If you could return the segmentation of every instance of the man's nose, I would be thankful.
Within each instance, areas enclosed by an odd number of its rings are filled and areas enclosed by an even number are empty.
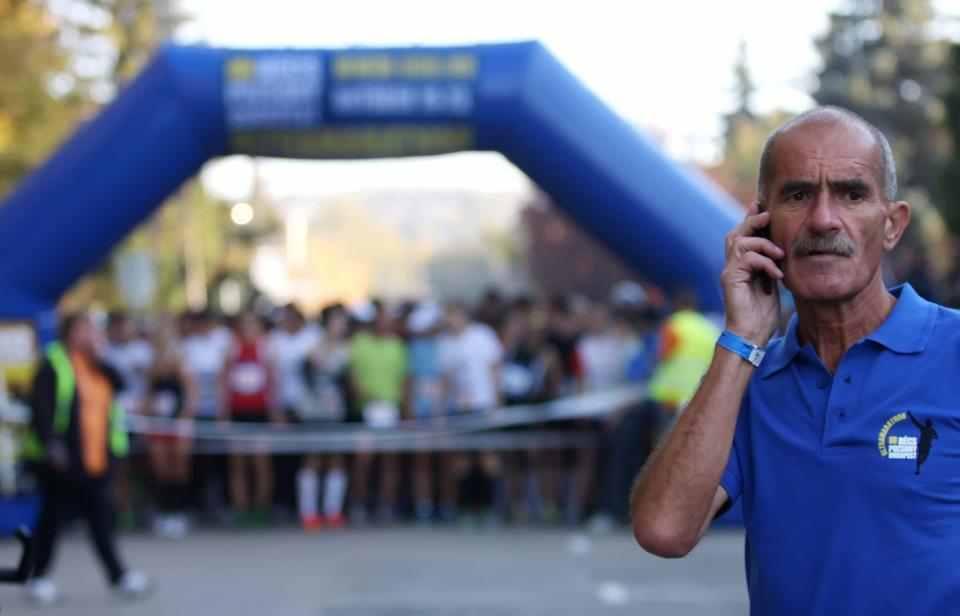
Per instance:
[[[820,190],[811,206],[811,210],[808,219],[808,224],[811,232],[818,234],[827,234],[838,231],[842,228],[841,222],[834,205],[827,190]]]

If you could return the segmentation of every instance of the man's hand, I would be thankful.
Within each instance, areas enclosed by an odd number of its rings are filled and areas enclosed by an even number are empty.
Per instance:
[[[769,224],[770,212],[757,213],[755,205],[743,222],[726,236],[726,265],[721,276],[726,308],[726,329],[761,347],[765,346],[778,325],[780,306],[776,283],[783,279],[783,273],[776,262],[784,257],[784,251],[770,240],[759,235]]]

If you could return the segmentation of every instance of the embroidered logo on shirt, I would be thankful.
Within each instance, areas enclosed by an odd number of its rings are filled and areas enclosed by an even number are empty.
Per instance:
[[[930,418],[923,421],[917,419],[910,411],[897,413],[889,419],[885,423],[878,436],[878,448],[881,456],[894,460],[916,460],[915,474],[919,475],[922,466],[928,458],[934,441],[938,436]],[[910,428],[910,423],[920,434],[903,434],[907,431],[914,432]],[[909,423],[900,426],[901,422],[906,422],[909,418]]]

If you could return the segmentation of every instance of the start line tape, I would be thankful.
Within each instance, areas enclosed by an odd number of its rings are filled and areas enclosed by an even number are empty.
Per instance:
[[[337,422],[323,424],[267,425],[222,423],[205,420],[172,420],[138,415],[129,417],[130,433],[148,436],[181,436],[193,439],[193,450],[206,453],[253,452],[293,453],[341,453],[359,451],[430,451],[555,449],[592,447],[597,443],[595,430],[543,429],[550,423],[582,419],[597,420],[617,411],[641,403],[646,398],[646,387],[638,385],[572,396],[540,404],[505,406],[485,412],[401,421],[391,428],[370,428],[362,425]],[[507,428],[525,428],[521,430],[502,431]]]

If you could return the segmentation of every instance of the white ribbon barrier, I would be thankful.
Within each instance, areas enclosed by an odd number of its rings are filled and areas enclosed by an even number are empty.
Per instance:
[[[630,386],[606,391],[573,396],[541,404],[501,407],[487,412],[414,420],[404,420],[389,428],[369,428],[362,425],[331,422],[327,424],[236,424],[199,420],[171,420],[145,416],[131,416],[129,420],[131,433],[147,436],[178,435],[194,440],[193,450],[206,453],[253,452],[294,453],[343,453],[357,451],[427,451],[556,449],[592,447],[596,444],[596,434],[591,431],[544,429],[544,424],[581,419],[600,419],[621,409],[641,403],[647,394],[644,386]],[[528,428],[520,431],[497,431],[503,428]]]

